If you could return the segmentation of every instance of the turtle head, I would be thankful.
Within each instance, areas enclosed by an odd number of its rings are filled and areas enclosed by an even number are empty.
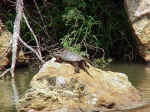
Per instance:
[[[54,52],[53,55],[55,57],[60,57],[61,56],[61,52]]]
[[[65,50],[63,49],[59,49],[61,50],[56,50],[58,51],[53,52],[53,56],[56,57],[61,57],[64,53]]]

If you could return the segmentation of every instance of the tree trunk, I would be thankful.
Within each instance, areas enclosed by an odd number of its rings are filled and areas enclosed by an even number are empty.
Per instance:
[[[17,53],[18,44],[18,40],[20,36],[20,26],[22,18],[23,10],[23,0],[17,0],[16,5],[16,14],[17,14],[15,19],[13,31],[12,44],[12,62],[10,71],[12,76],[13,78],[15,74],[14,72],[16,63]]]

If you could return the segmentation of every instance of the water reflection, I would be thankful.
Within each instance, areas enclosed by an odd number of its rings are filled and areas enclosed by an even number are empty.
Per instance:
[[[0,104],[0,112],[15,112],[15,110],[13,106],[12,95],[13,97],[11,89],[11,82],[10,81],[0,80],[0,86],[1,84],[0,88],[0,92],[1,90],[0,95],[0,99],[1,97]]]
[[[19,97],[18,90],[16,84],[15,79],[11,79],[12,92],[14,104],[15,106],[16,111],[18,108]]]
[[[0,104],[0,112],[17,112],[16,108],[17,100],[13,100],[15,99],[18,99],[18,95],[22,95],[29,87],[30,80],[31,80],[33,76],[37,71],[38,70],[33,70],[33,68],[23,68],[16,71],[17,78],[16,76],[16,85],[12,85],[13,81],[9,80],[0,80],[0,99],[1,97]],[[120,72],[125,73],[128,75],[129,79],[136,88],[139,89],[139,90],[142,95],[144,100],[150,102],[150,67],[149,65],[131,64],[113,64],[106,68],[106,70],[110,70],[116,72]],[[124,112],[150,112],[150,107],[148,106],[146,107],[144,107],[144,108],[127,111],[121,111]]]
[[[122,72],[127,74],[129,79],[132,83],[140,92],[143,97],[143,98],[146,102],[150,103],[150,67],[149,65],[135,64],[113,64],[107,68],[106,69],[106,70],[110,70],[116,72]],[[146,107],[145,107],[141,109],[135,110],[137,109],[130,111],[122,111],[125,112],[150,112],[150,107],[148,106]]]
[[[0,92],[1,90],[0,95],[0,99],[1,97],[0,104],[0,112],[17,112],[16,108],[18,101],[19,95],[22,95],[27,88],[29,87],[29,83],[36,71],[33,71],[28,68],[23,68],[16,71],[16,82],[15,80],[3,79],[0,80]]]

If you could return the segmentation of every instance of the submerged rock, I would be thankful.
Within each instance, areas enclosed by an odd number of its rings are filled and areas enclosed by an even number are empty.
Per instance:
[[[150,51],[149,53],[150,49],[150,0],[125,0],[125,5],[126,11],[128,15],[130,23],[133,29],[134,34],[137,36],[137,41],[138,45],[139,53],[147,63],[148,62],[150,61]]]
[[[30,111],[37,112],[88,112],[96,111],[99,112],[111,110],[121,110],[127,108],[132,108],[137,106],[141,104],[142,100],[141,97],[138,92],[132,85],[128,80],[128,78],[125,74],[121,73],[114,72],[108,71],[102,71],[101,69],[95,68],[89,64],[89,68],[87,68],[88,72],[93,76],[93,78],[88,75],[84,70],[80,69],[80,73],[76,73],[74,72],[74,68],[71,64],[65,63],[58,63],[54,61],[54,57],[53,59],[45,63],[41,69],[33,78],[31,82],[31,87],[19,101],[19,111],[22,112],[26,112]]]

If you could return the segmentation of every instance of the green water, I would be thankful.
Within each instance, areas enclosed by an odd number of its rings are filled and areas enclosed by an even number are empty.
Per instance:
[[[134,64],[113,64],[109,66],[106,69],[106,70],[110,70],[114,72],[119,72],[126,73],[130,82],[138,89],[144,100],[150,104],[150,65]],[[139,109],[132,110],[128,111],[121,111],[124,112],[150,112],[150,106],[146,106],[146,107]]]
[[[16,81],[16,85],[12,86],[12,80],[7,80],[9,79],[4,80],[0,80],[0,99],[0,112],[17,112],[15,106],[16,102],[15,101],[17,95],[19,96],[23,95],[24,92],[29,88],[29,84],[34,74],[35,74],[37,70],[33,70],[33,68],[24,68],[16,71],[16,77],[17,75]],[[139,90],[142,95],[144,100],[150,102],[150,65],[131,64],[112,64],[106,68],[106,70],[110,70],[116,72],[120,72],[125,73],[127,74],[129,79],[135,87]],[[120,111],[123,112],[150,112],[150,107],[146,106],[146,107],[140,109],[136,109],[128,111]],[[17,90],[14,90],[15,89]]]
[[[16,103],[17,98],[23,94],[29,87],[30,80],[31,80],[33,76],[36,72],[36,70],[32,71],[32,69],[27,67],[28,68],[22,68],[16,71],[16,81],[15,83],[16,85],[13,84],[13,80],[9,80],[11,79],[7,77],[6,79],[0,79],[0,112],[17,112],[16,107],[16,105],[17,101]]]

